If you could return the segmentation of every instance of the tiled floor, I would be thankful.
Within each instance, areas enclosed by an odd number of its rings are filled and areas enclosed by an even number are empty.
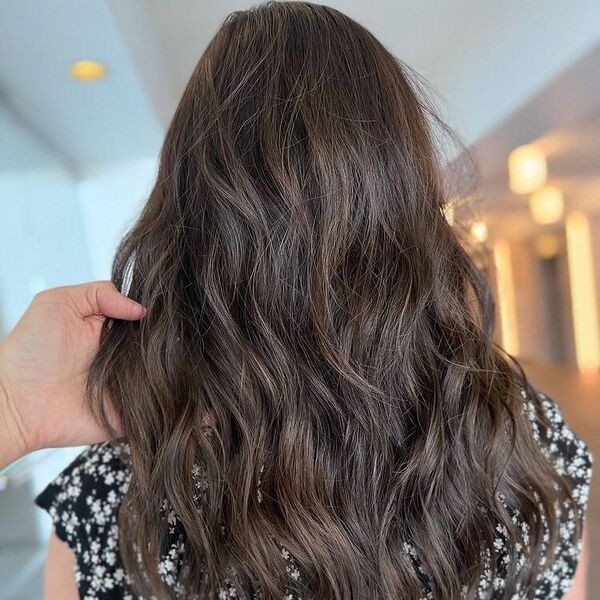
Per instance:
[[[525,365],[532,382],[558,402],[569,425],[586,441],[596,460],[587,520],[590,535],[589,600],[600,598],[600,474],[596,473],[596,468],[600,468],[600,376],[584,378],[563,366],[558,365],[532,366]],[[45,540],[39,541],[39,535],[32,535],[30,529],[40,529],[39,525],[33,526],[34,521],[40,518],[41,511],[33,507],[32,498],[43,482],[39,481],[24,487],[16,494],[0,494],[0,600],[41,600],[41,587],[42,567],[45,554]],[[58,463],[64,463],[73,458],[72,451],[56,451],[66,453],[53,459],[57,464],[45,466],[41,479],[52,476],[50,471],[59,472]],[[14,531],[26,532],[20,542],[15,536]]]

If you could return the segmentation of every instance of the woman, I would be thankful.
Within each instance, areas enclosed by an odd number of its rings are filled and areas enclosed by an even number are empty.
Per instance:
[[[443,215],[450,192],[435,132],[446,131],[429,104],[415,73],[395,58],[364,28],[332,8],[300,2],[280,2],[229,15],[199,60],[164,140],[157,182],[140,217],[117,251],[113,272],[114,285],[148,309],[142,320],[106,320],[87,380],[88,405],[111,442],[92,445],[36,499],[53,516],[56,534],[49,555],[47,589],[63,595],[68,561],[75,563],[73,593],[89,599],[147,597],[304,599],[493,598],[560,598],[568,590],[577,564],[592,464],[586,445],[567,428],[554,401],[532,388],[518,366],[493,343],[493,305],[486,280]]]

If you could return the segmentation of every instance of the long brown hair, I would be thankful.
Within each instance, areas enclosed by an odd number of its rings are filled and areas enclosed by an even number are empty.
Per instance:
[[[302,599],[377,599],[420,598],[424,577],[436,598],[473,597],[498,525],[505,528],[509,552],[525,541],[506,506],[507,502],[529,524],[530,552],[524,565],[506,564],[505,593],[531,584],[539,568],[544,519],[555,536],[554,484],[567,495],[564,483],[535,446],[520,394],[529,385],[518,367],[494,345],[494,308],[487,281],[443,215],[450,193],[439,139],[450,132],[436,115],[425,81],[383,47],[366,29],[333,8],[301,2],[271,2],[228,16],[197,64],[166,134],[156,183],[139,218],[118,249],[113,268],[114,284],[150,309],[141,323],[108,321],[89,377],[89,395],[101,419],[109,396],[120,417],[130,449],[131,482],[120,514],[121,554],[140,591],[164,593],[157,566],[169,525],[161,508],[167,501],[182,524],[186,541],[181,583],[189,594],[211,599],[227,578],[243,599],[259,588],[267,599],[282,599],[289,586],[280,549],[288,549],[302,574],[297,586]],[[199,464],[208,485],[197,494]],[[421,561],[424,575],[414,567],[412,548]]]

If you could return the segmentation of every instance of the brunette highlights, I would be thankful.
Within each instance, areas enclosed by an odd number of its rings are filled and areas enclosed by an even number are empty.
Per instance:
[[[417,551],[435,598],[473,597],[483,568],[482,553],[493,544],[496,525],[504,526],[511,549],[524,541],[499,495],[529,523],[531,551],[526,565],[507,564],[506,592],[529,585],[536,575],[542,544],[542,516],[556,534],[553,500],[565,485],[536,447],[523,408],[524,374],[493,342],[494,307],[486,279],[443,216],[450,190],[437,134],[452,135],[436,115],[422,79],[359,24],[332,8],[301,2],[270,2],[228,16],[197,64],[166,134],[156,183],[139,218],[118,249],[113,268],[114,284],[150,309],[142,322],[107,322],[89,380],[90,401],[102,419],[105,397],[110,397],[120,417],[130,449],[132,478],[120,517],[121,553],[140,591],[166,594],[156,568],[169,525],[161,508],[164,499],[173,508],[185,531],[186,553],[180,579],[188,597],[212,598],[228,578],[243,599],[259,588],[267,599],[282,599],[289,584],[281,557],[281,546],[290,550],[302,576],[297,588],[303,599],[419,599],[422,583],[405,544]],[[197,464],[207,478],[206,490],[197,494]]]

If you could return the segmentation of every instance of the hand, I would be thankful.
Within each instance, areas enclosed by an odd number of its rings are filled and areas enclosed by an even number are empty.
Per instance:
[[[90,444],[105,440],[107,436],[92,416],[85,401],[85,385],[90,364],[97,351],[101,327],[107,317],[130,320],[143,318],[146,310],[143,306],[121,294],[110,281],[98,281],[92,283],[54,288],[39,292],[15,327],[0,344],[0,467],[26,453],[41,448]]]

